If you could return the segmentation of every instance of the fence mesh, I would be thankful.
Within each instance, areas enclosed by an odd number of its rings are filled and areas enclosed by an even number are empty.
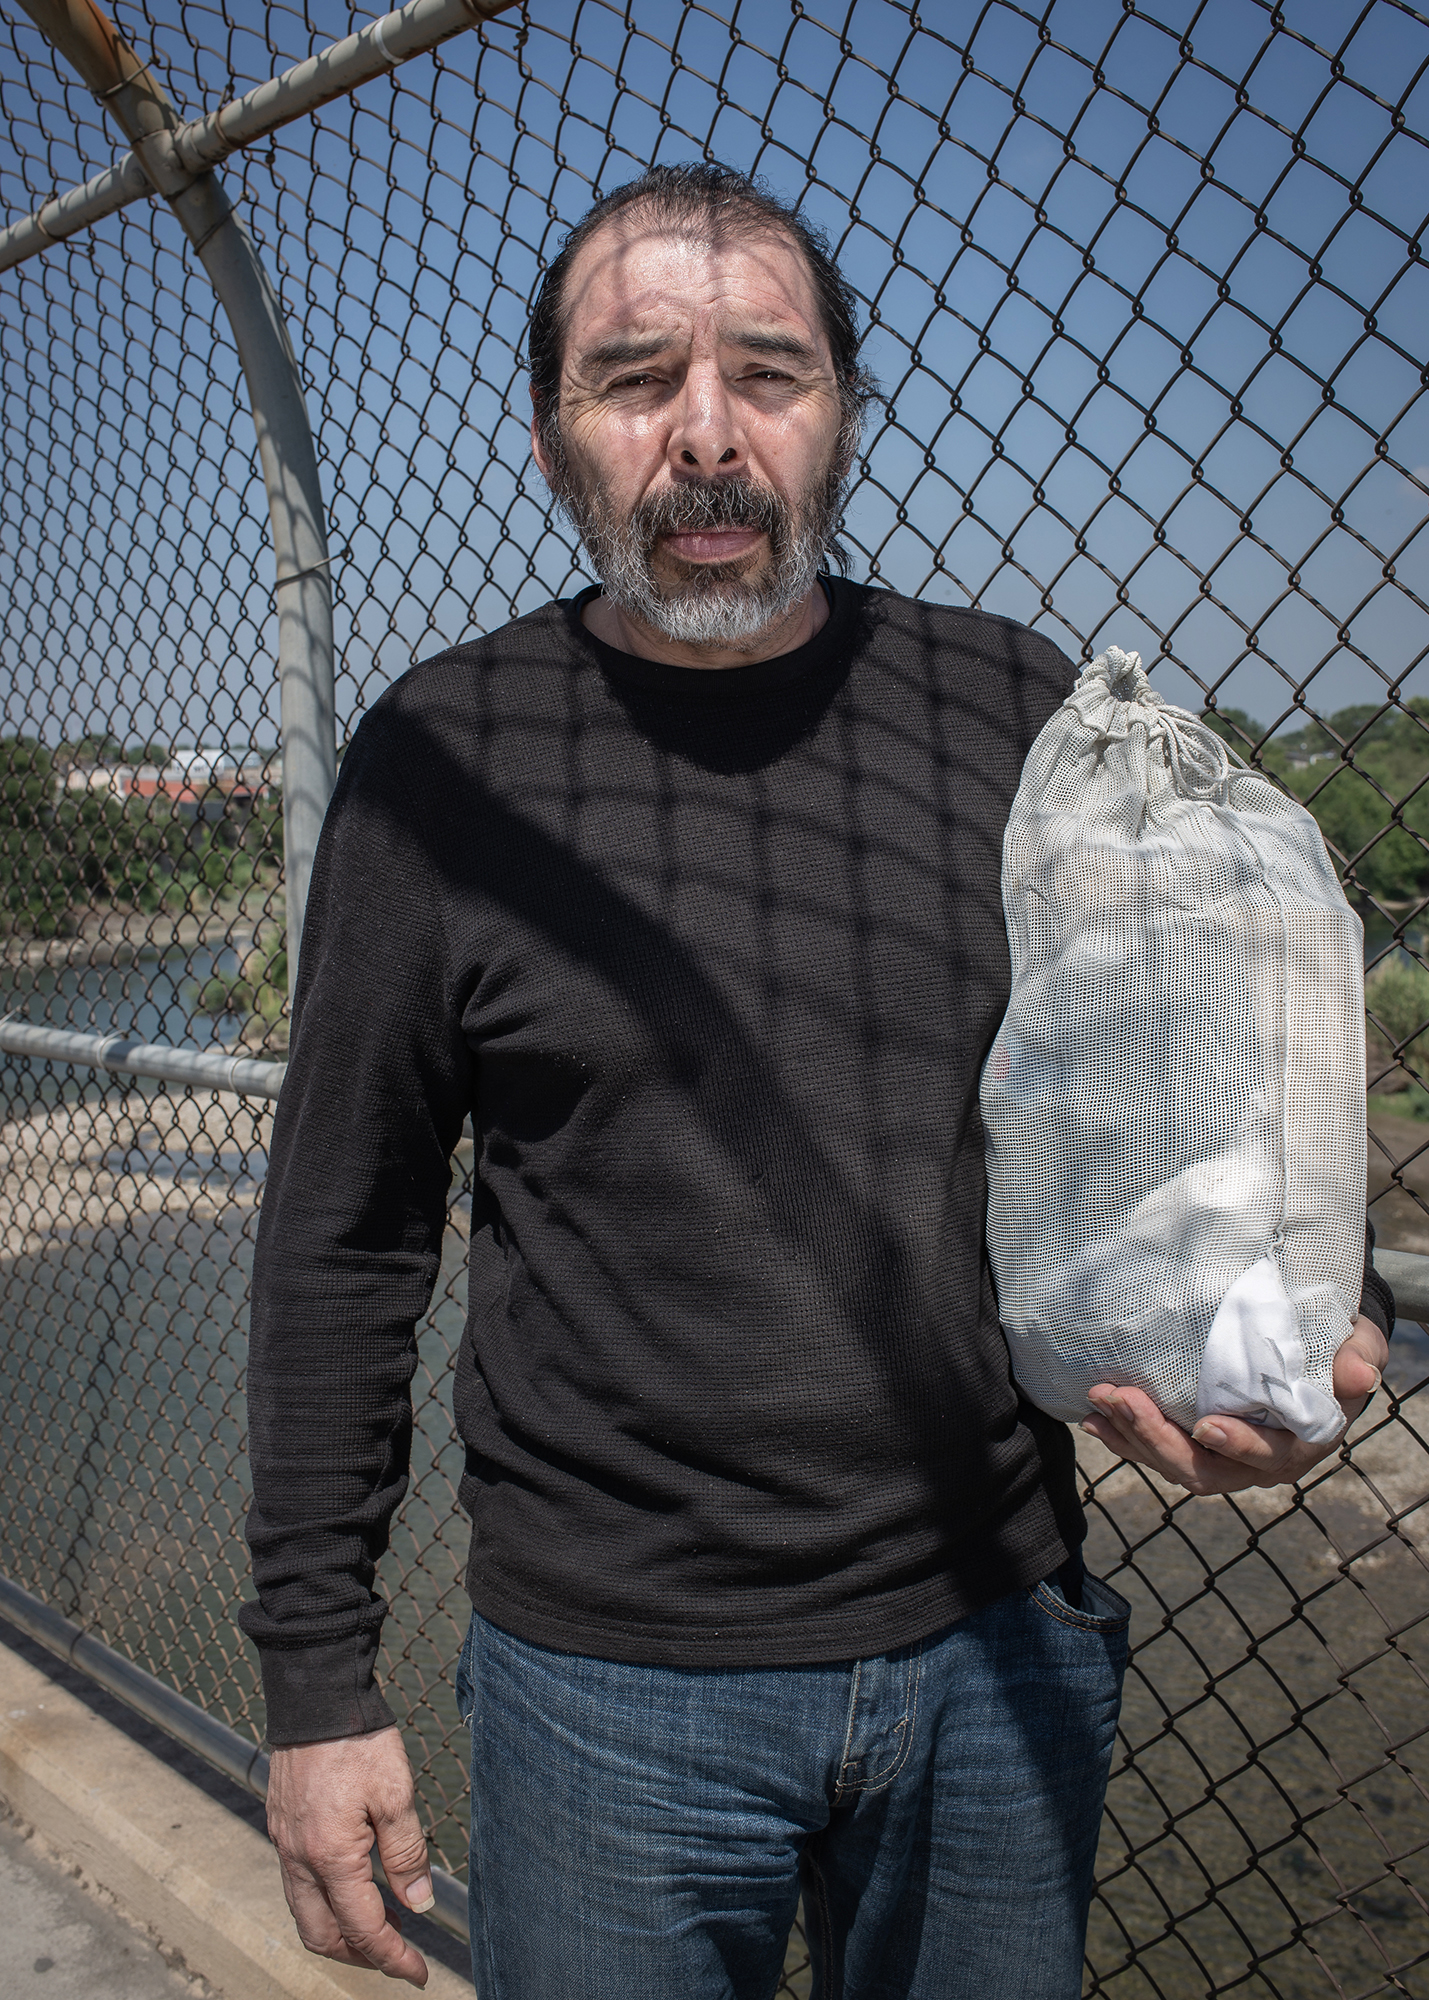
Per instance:
[[[906,592],[1020,616],[1084,659],[1108,641],[1141,650],[1164,694],[1196,707],[1317,814],[1367,926],[1372,1211],[1383,1243],[1428,1252],[1429,744],[1425,206],[1429,17],[1395,0],[1067,0],[912,7],[893,0],[534,0],[232,160],[223,171],[280,292],[306,379],[335,553],[340,736],[410,659],[494,626],[583,580],[579,554],[529,462],[524,317],[542,265],[591,198],[655,161],[710,156],[762,173],[828,232],[860,297],[885,400],[867,434],[846,519],[856,572]],[[287,1009],[272,570],[249,415],[227,326],[167,210],[144,203],[0,278],[3,1007],[33,1020],[282,1053]],[[1134,1599],[1133,1656],[1088,1948],[1087,1993],[1138,1996],[1429,1994],[1429,1803],[1420,1771],[1429,1586],[1429,1341],[1401,1323],[1386,1387],[1342,1451],[1297,1491],[1193,1501],[1083,1445],[1096,1566]],[[3,1445],[14,1504],[0,1526],[0,1569],[256,1740],[264,1726],[255,1668],[232,1623],[244,1586],[243,1313],[269,1125],[262,1103],[4,1060]],[[461,1870],[463,1792],[450,1680],[465,1610],[448,1379],[461,1322],[472,1152],[466,1146],[419,1377],[413,1484],[380,1579],[392,1602],[383,1671],[406,1725],[436,1854]],[[372,18],[247,0],[122,0],[113,17],[191,117]],[[114,157],[101,110],[23,18],[9,18],[0,68],[0,197],[13,220]],[[808,1991],[797,1936],[784,1990]]]

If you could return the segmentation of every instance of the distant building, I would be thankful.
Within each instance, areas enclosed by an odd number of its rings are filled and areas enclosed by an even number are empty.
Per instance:
[[[179,811],[195,816],[206,811],[246,810],[280,789],[278,754],[252,751],[232,752],[222,746],[177,747],[166,764],[77,763],[67,767],[62,780],[62,790],[106,792],[118,798],[167,798]]]

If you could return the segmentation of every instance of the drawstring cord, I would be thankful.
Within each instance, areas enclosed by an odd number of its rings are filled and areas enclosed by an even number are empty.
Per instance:
[[[1188,712],[1167,704],[1159,712],[1155,723],[1149,725],[1149,740],[1161,740],[1178,790],[1191,797],[1215,797],[1224,804],[1232,769],[1230,749],[1217,734]]]
[[[1138,654],[1113,647],[1098,655],[1083,672],[1066,704],[1077,709],[1087,723],[1095,726],[1089,707],[1101,708],[1106,699],[1136,714],[1117,716],[1118,727],[1100,732],[1106,740],[1123,739],[1131,723],[1139,722],[1147,729],[1148,743],[1161,743],[1176,788],[1183,796],[1226,804],[1232,771],[1249,769],[1244,762],[1213,730],[1191,713],[1169,703],[1151,686]]]

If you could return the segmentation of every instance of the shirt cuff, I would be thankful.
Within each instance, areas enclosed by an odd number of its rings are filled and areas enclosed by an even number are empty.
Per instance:
[[[1374,1322],[1388,1339],[1392,1335],[1396,1314],[1394,1296],[1388,1283],[1378,1271],[1372,1269],[1367,1272],[1359,1311]]]
[[[376,1684],[375,1668],[378,1634],[375,1629],[318,1644],[293,1647],[266,1644],[259,1647],[267,1720],[267,1742],[274,1748],[370,1733],[395,1723],[396,1718]]]
[[[1374,1322],[1388,1339],[1392,1336],[1396,1315],[1396,1305],[1392,1289],[1386,1279],[1374,1266],[1372,1260],[1376,1238],[1373,1224],[1366,1221],[1366,1255],[1360,1312]]]

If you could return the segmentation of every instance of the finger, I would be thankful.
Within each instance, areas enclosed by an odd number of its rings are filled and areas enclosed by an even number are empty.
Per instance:
[[[330,1904],[345,1946],[372,1968],[421,1988],[427,1984],[427,1965],[421,1954],[403,1938],[397,1926],[390,1920],[379,1888],[369,1873],[367,1881],[343,1880],[326,1884]]]
[[[1285,1470],[1293,1457],[1298,1440],[1293,1433],[1275,1427],[1254,1425],[1228,1415],[1212,1415],[1198,1421],[1190,1435],[1197,1444],[1225,1459],[1238,1462],[1278,1482],[1289,1476]]]
[[[1361,1315],[1353,1325],[1350,1333],[1337,1355],[1359,1368],[1370,1367],[1379,1373],[1387,1362],[1389,1345],[1387,1337],[1377,1325]]]
[[[1368,1398],[1379,1386],[1388,1356],[1388,1343],[1382,1330],[1362,1314],[1336,1353],[1333,1366],[1333,1390],[1351,1418],[1358,1415]]]
[[[1119,1441],[1111,1446],[1197,1495],[1230,1494],[1251,1488],[1292,1484],[1337,1447],[1338,1440],[1319,1446],[1305,1444],[1293,1434],[1282,1430],[1252,1426],[1230,1417],[1203,1418],[1190,1436],[1168,1421],[1143,1391],[1102,1387],[1090,1392],[1102,1410],[1115,1409]]]
[[[1167,1419],[1145,1392],[1102,1384],[1089,1391],[1096,1416],[1086,1420],[1086,1428],[1122,1456],[1199,1495],[1237,1491],[1255,1482],[1252,1469],[1198,1446],[1185,1431]]]
[[[421,1987],[427,1983],[426,1960],[400,1936],[400,1914],[387,1911],[365,1855],[358,1864],[327,1865],[320,1874],[311,1864],[289,1857],[282,1859],[284,1889],[302,1941],[308,1950],[336,1961],[379,1971]]]
[[[286,1900],[302,1943],[309,1952],[345,1963],[375,1969],[367,1958],[347,1943],[323,1887],[302,1864],[280,1856],[280,1870]]]
[[[1167,1477],[1171,1476],[1143,1450],[1133,1436],[1125,1435],[1108,1417],[1094,1411],[1081,1422],[1083,1431],[1094,1437],[1116,1456],[1129,1463],[1134,1463],[1162,1473]]]
[[[1099,1385],[1090,1391],[1089,1399],[1101,1416],[1113,1425],[1118,1436],[1148,1462],[1168,1461],[1189,1464],[1192,1449],[1186,1432],[1166,1418],[1151,1398],[1141,1390],[1111,1385]]]
[[[1104,1418],[1094,1415],[1084,1420],[1083,1429],[1097,1438],[1125,1462],[1135,1464],[1170,1484],[1181,1486],[1195,1496],[1233,1490],[1251,1483],[1252,1474],[1230,1462],[1219,1462],[1212,1453],[1201,1452],[1188,1441],[1180,1452],[1159,1452],[1151,1450]]]
[[[415,1800],[409,1795],[406,1800],[375,1811],[372,1816],[379,1857],[386,1880],[401,1903],[414,1912],[421,1913],[431,1909],[435,1902],[426,1843],[415,1808]]]

